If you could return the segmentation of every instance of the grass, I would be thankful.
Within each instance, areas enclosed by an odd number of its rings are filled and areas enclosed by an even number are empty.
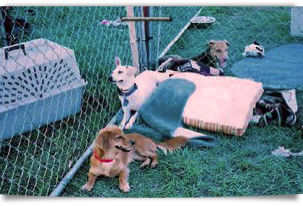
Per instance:
[[[303,169],[300,159],[286,159],[273,157],[270,153],[272,149],[276,148],[277,144],[268,144],[267,137],[260,132],[259,133],[260,138],[254,139],[231,139],[222,136],[220,145],[218,148],[210,150],[197,150],[190,148],[186,148],[169,156],[161,156],[159,165],[155,170],[150,169],[140,170],[138,163],[131,164],[131,168],[130,183],[133,189],[127,194],[121,193],[118,188],[118,179],[99,178],[92,193],[76,191],[77,196],[127,197],[195,197],[218,196],[235,196],[289,194],[302,193],[302,175],[298,172]],[[78,176],[69,184],[73,187],[68,187],[64,192],[63,196],[69,196],[74,189],[79,188],[86,178],[82,176]],[[88,169],[86,168],[81,168],[81,173]]]
[[[132,163],[130,169],[131,169],[130,178],[131,192],[124,194],[118,190],[118,178],[98,178],[95,186],[92,192],[84,192],[80,190],[81,185],[85,183],[86,179],[86,175],[79,175],[70,182],[69,186],[63,192],[62,196],[127,197],[192,197],[237,196],[272,195],[289,194],[295,194],[302,193],[302,158],[279,158],[271,155],[271,151],[282,145],[295,151],[302,149],[302,139],[296,128],[280,128],[276,126],[270,126],[267,128],[261,128],[254,126],[250,126],[243,138],[232,137],[223,135],[215,135],[220,138],[220,144],[217,148],[199,150],[188,147],[182,150],[166,156],[160,155],[159,166],[155,169],[139,169],[139,163]],[[82,166],[78,174],[85,174],[88,169],[88,161]]]
[[[98,24],[104,19],[114,20],[124,14],[124,8],[114,7],[101,8],[93,7],[38,7],[35,15],[28,17],[30,22],[36,22],[31,36],[23,36],[24,40],[43,37],[74,49],[81,74],[89,83],[85,93],[81,112],[74,116],[2,142],[0,154],[1,174],[0,193],[6,194],[48,195],[69,169],[69,164],[73,164],[90,144],[96,132],[106,124],[119,108],[119,103],[114,85],[109,85],[105,79],[114,66],[114,56],[119,55],[124,64],[131,64],[131,59],[127,29],[123,27],[105,27]],[[108,197],[200,197],[274,195],[303,193],[303,170],[302,157],[282,158],[274,156],[270,153],[281,145],[295,152],[303,150],[303,141],[301,128],[302,123],[303,91],[297,91],[297,100],[299,105],[298,120],[294,127],[280,127],[273,125],[263,128],[250,124],[243,137],[230,136],[222,134],[211,133],[220,140],[220,145],[212,149],[196,149],[188,147],[167,156],[160,154],[158,167],[154,169],[139,169],[140,163],[135,162],[130,165],[130,185],[132,189],[129,193],[122,193],[118,188],[118,178],[98,178],[95,186],[92,192],[84,192],[79,189],[87,180],[87,172],[89,168],[89,160],[86,160],[75,176],[63,191],[61,196]],[[231,46],[228,67],[240,60],[244,47],[256,40],[264,46],[266,51],[281,45],[296,42],[303,43],[302,39],[290,37],[290,8],[286,7],[204,7],[201,14],[213,16],[217,19],[216,24],[207,29],[189,28],[168,53],[189,57],[203,51],[208,39],[227,39]],[[193,8],[173,8],[163,7],[162,16],[173,16],[172,27],[167,23],[161,23],[160,53],[195,13],[199,9]],[[22,7],[15,11],[16,15],[25,15],[26,8]],[[177,18],[184,13],[184,19]],[[156,24],[154,33],[160,24]],[[156,7],[155,14],[160,11]]]

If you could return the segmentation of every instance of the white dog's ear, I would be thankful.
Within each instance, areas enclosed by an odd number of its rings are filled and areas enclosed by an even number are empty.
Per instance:
[[[228,47],[229,45],[229,41],[225,40],[223,41],[225,42]]]
[[[115,59],[115,65],[116,67],[121,65],[121,62],[120,58],[116,56]]]
[[[208,45],[211,49],[212,48],[216,41],[215,40],[211,40],[207,42],[207,47]]]

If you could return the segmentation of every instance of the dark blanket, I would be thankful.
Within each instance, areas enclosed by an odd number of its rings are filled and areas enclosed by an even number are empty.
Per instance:
[[[254,110],[254,115],[261,116],[257,123],[262,126],[266,126],[270,123],[274,123],[279,125],[283,125],[292,126],[296,123],[296,113],[298,109],[296,98],[295,90],[286,90],[282,91],[265,91],[259,101],[258,101]]]
[[[159,59],[159,65],[160,65],[157,71],[162,72],[166,72],[166,70],[172,70],[180,72],[191,72],[199,74],[206,76],[213,76],[210,71],[210,67],[200,61],[183,58],[173,55],[169,55],[163,57]],[[225,76],[223,70],[219,70],[221,76]]]
[[[195,84],[191,82],[184,79],[169,79],[164,82],[160,84],[152,94],[146,101],[142,106],[139,111],[139,115],[136,122],[130,130],[125,130],[125,133],[138,133],[144,135],[153,139],[157,141],[162,141],[168,138],[172,138],[172,135],[176,129],[182,125],[181,121],[183,110],[189,97],[195,90]],[[212,147],[216,145],[218,141],[214,137],[205,135],[193,138],[189,140],[188,144],[195,147]],[[121,110],[117,116],[117,120],[116,124],[120,124],[123,114]]]
[[[238,62],[234,64],[230,70],[239,78],[251,78],[255,81],[262,82],[264,89],[273,89],[277,90],[288,89],[303,89],[303,44],[291,44],[289,45],[282,46],[271,50],[266,53],[264,58],[252,58],[254,57],[245,58]]]

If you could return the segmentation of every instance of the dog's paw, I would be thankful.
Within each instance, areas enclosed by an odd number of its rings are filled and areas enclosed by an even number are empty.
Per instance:
[[[164,72],[165,71],[163,65],[161,65],[155,70],[158,72]]]
[[[156,168],[158,164],[159,163],[155,161],[151,163],[151,168]]]
[[[125,129],[125,125],[121,124],[119,125],[119,129],[124,130]]]
[[[120,185],[120,189],[124,192],[129,192],[130,188],[129,184],[128,183],[126,184]]]
[[[129,122],[125,127],[125,129],[129,129],[133,126],[133,122]]]
[[[93,187],[94,186],[89,186],[88,184],[84,184],[81,188],[83,190],[87,191],[91,191]]]
[[[125,129],[129,129],[133,126],[128,124],[127,124],[125,127]]]

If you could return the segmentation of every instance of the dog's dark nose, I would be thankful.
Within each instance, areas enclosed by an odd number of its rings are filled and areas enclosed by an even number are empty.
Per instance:
[[[111,76],[109,76],[108,79],[110,82],[113,82],[113,77]]]

